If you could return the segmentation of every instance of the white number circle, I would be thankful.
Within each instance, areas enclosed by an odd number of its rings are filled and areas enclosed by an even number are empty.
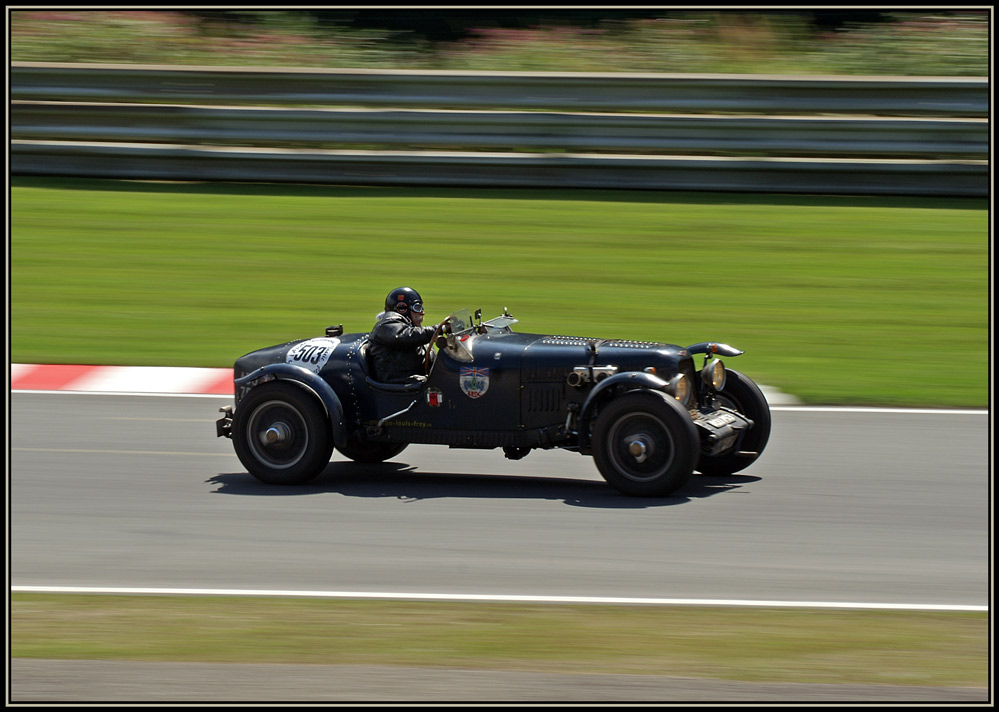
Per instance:
[[[300,366],[318,374],[321,369],[326,365],[333,352],[340,342],[338,338],[313,338],[297,344],[289,350],[285,362]]]

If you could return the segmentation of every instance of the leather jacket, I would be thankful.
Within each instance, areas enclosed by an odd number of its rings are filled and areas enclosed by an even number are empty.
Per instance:
[[[369,336],[368,356],[370,365],[374,372],[372,376],[375,380],[383,382],[405,381],[414,375],[424,375],[424,363],[426,351],[435,331],[435,326],[421,327],[415,326],[408,318],[396,312],[388,311],[380,314]]]

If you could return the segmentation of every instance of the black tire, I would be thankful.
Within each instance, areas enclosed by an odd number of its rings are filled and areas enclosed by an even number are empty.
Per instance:
[[[307,482],[321,473],[329,462],[334,447],[329,420],[319,400],[303,388],[287,382],[274,381],[254,388],[241,400],[235,412],[231,432],[236,453],[241,462],[254,477],[269,484],[289,485]]]
[[[755,424],[744,436],[739,444],[730,451],[712,456],[702,454],[696,467],[701,474],[723,476],[743,470],[757,460],[767,445],[771,430],[771,415],[768,402],[759,387],[749,378],[737,371],[727,369],[725,387],[716,395],[721,405],[734,410],[752,420]],[[739,455],[738,451],[756,453],[753,455]]]
[[[621,493],[632,496],[665,496],[684,486],[689,480],[699,452],[699,439],[690,416],[674,398],[657,391],[636,391],[614,398],[598,415],[593,431],[592,449],[596,466],[606,481]]]
[[[408,443],[372,442],[360,442],[351,438],[337,450],[351,460],[361,463],[379,463],[392,458],[396,456],[406,449]]]

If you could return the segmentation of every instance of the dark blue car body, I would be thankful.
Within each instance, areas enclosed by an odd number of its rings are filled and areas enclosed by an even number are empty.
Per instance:
[[[216,433],[237,440],[236,451],[251,473],[265,481],[287,484],[309,480],[319,473],[327,445],[358,461],[375,462],[396,456],[409,444],[435,444],[464,448],[502,448],[510,459],[519,459],[535,448],[561,448],[596,457],[598,467],[611,484],[626,494],[660,496],[682,487],[695,469],[715,474],[740,470],[758,458],[770,434],[769,407],[756,385],[736,371],[725,370],[717,356],[735,356],[743,353],[723,344],[704,342],[686,348],[666,343],[520,333],[511,328],[516,321],[507,315],[475,324],[466,311],[452,315],[453,332],[436,338],[438,349],[426,375],[404,384],[375,381],[367,353],[368,333],[343,334],[340,328],[329,328],[326,335],[259,349],[238,359],[234,365],[235,409],[225,408]],[[309,467],[282,466],[307,447],[324,440],[316,453],[308,453]],[[258,417],[239,417],[248,397],[259,412]],[[321,405],[322,423],[307,422],[321,419],[299,395]],[[258,390],[269,385],[276,395],[265,399]],[[705,363],[699,368],[694,359],[702,355]],[[602,416],[611,411],[614,423]],[[274,384],[286,384],[279,394]],[[300,394],[287,390],[290,383]]]

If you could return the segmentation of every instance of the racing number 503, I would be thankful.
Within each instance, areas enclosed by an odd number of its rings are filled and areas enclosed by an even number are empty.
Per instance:
[[[317,364],[323,360],[326,355],[327,347],[323,346],[312,345],[293,355],[294,361],[307,362]]]

